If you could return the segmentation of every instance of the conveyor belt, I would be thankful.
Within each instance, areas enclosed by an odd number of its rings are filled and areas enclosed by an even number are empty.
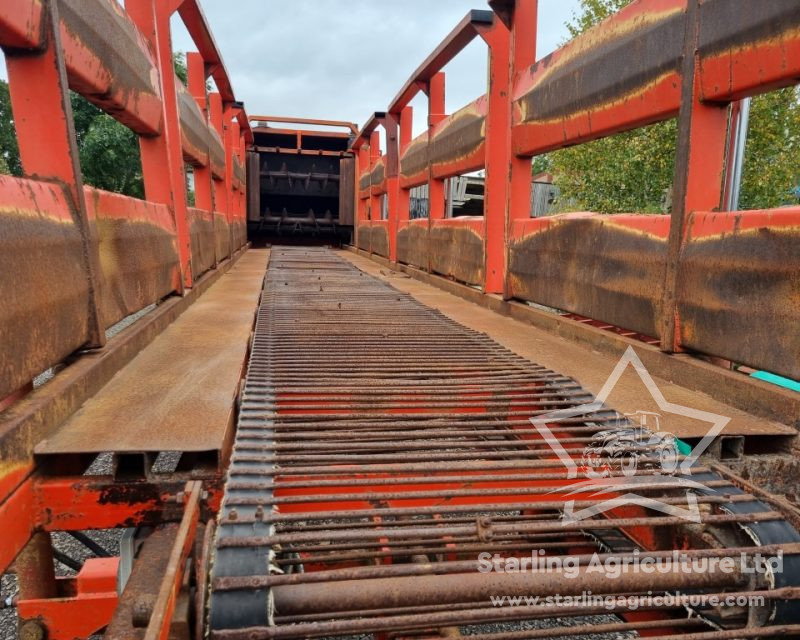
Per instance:
[[[680,517],[629,504],[582,522],[565,522],[561,516],[566,499],[583,509],[616,495],[576,487],[585,477],[572,479],[529,418],[591,401],[592,396],[575,381],[534,364],[362,272],[327,249],[274,248],[257,321],[213,558],[209,620],[211,638],[236,639],[322,637],[387,632],[450,634],[481,623],[573,617],[583,633],[615,633],[628,630],[701,639],[759,637],[798,632],[796,576],[800,576],[795,512],[785,505],[746,493],[754,490],[717,467],[694,465],[691,480],[704,484],[694,492],[701,509],[698,521],[688,526]],[[689,557],[723,557],[785,551],[783,574],[749,576],[685,570],[686,559],[670,560],[672,549],[688,549]],[[578,460],[601,432],[630,427],[612,410],[604,407],[587,414],[547,421],[557,440]],[[578,578],[560,572],[480,573],[477,558],[481,552],[529,558],[532,552],[551,558],[574,558],[580,565]],[[637,612],[592,604],[493,607],[491,595],[577,595],[587,590],[600,594],[626,594],[637,601]],[[631,573],[615,581],[585,571],[591,554],[597,550],[617,560],[647,554],[673,564],[664,574]],[[637,493],[678,508],[688,506],[683,480],[662,474],[649,463],[637,470]],[[708,602],[712,594],[758,591],[766,597],[763,606],[719,609]],[[676,590],[706,594],[700,602],[659,606],[651,596]],[[543,627],[519,637],[556,637],[571,631]],[[622,458],[603,460],[607,474],[621,476]],[[513,639],[478,627],[470,631],[482,638]],[[584,618],[613,611],[618,617]]]

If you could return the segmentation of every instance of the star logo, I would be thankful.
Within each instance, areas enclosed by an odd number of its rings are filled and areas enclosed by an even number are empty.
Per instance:
[[[632,367],[659,408],[663,412],[709,423],[710,427],[704,436],[678,466],[677,472],[686,477],[656,476],[615,477],[604,479],[594,479],[574,484],[571,493],[585,493],[590,489],[596,489],[595,495],[613,492],[613,497],[576,512],[574,500],[565,502],[563,523],[582,520],[625,505],[637,505],[695,522],[700,522],[700,514],[695,494],[690,490],[695,489],[709,491],[704,486],[688,479],[693,464],[711,445],[731,418],[709,412],[672,403],[666,400],[633,348],[629,346],[593,401],[576,406],[557,410],[531,418],[530,421],[567,469],[567,479],[577,479],[581,473],[578,461],[570,455],[547,424],[607,409],[605,403],[628,366]],[[666,503],[657,499],[639,495],[629,489],[641,488],[651,488],[663,485],[685,487],[688,508]]]

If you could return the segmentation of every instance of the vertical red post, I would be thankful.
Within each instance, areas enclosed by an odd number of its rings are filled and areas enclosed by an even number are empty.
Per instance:
[[[381,157],[380,140],[380,133],[376,130],[370,135],[369,152],[369,172],[371,173],[374,168]],[[372,220],[380,219],[380,196],[373,194],[372,186],[370,182],[369,193],[370,191],[369,200],[368,215],[370,222],[370,227]]]
[[[481,29],[481,35],[488,46],[489,71],[488,94],[488,110],[486,122],[485,147],[484,234],[485,269],[484,292],[489,293],[503,293],[506,271],[506,250],[509,221],[506,214],[509,195],[509,164],[511,160],[511,136],[510,132],[511,112],[510,32],[507,26],[497,18],[489,29]]]
[[[240,190],[234,189],[235,176],[234,175],[234,160],[237,156],[240,134],[240,130],[239,125],[236,119],[236,109],[231,105],[225,112],[226,132],[226,146],[228,185],[229,209],[228,217],[229,227],[230,255],[232,256],[237,248],[235,240],[239,214],[239,200]]]
[[[355,236],[356,246],[360,247],[358,236],[360,232],[360,226],[366,224],[368,217],[368,209],[369,200],[361,197],[360,179],[365,170],[369,167],[369,148],[363,144],[359,148],[355,160],[355,185],[354,189],[356,200],[356,205]]]
[[[389,259],[394,263],[396,260],[397,231],[399,191],[399,147],[398,132],[400,119],[396,114],[388,113],[384,121],[384,127],[386,134],[386,171],[388,222]]]
[[[720,208],[723,191],[728,118],[728,104],[704,104],[700,99],[700,81],[696,54],[699,30],[699,0],[689,0],[686,13],[686,32],[681,73],[682,83],[673,187],[673,199],[661,312],[661,349],[670,352],[680,349],[680,320],[678,316],[676,294],[679,259],[686,237],[687,220],[693,211],[713,210]]]
[[[426,244],[427,264],[427,271],[432,272],[431,249],[430,239],[435,219],[444,219],[446,208],[446,197],[445,192],[446,180],[433,178],[432,165],[429,160],[428,173],[428,240]],[[434,126],[446,117],[445,108],[445,76],[444,72],[438,72],[430,80],[427,87],[428,103],[428,145],[432,144]]]
[[[239,194],[239,218],[240,230],[245,232],[243,237],[240,237],[240,247],[246,240],[246,214],[247,178],[246,170],[243,174],[244,181],[241,186]],[[246,169],[246,142],[244,134],[241,130],[241,124],[240,126],[238,155],[242,169]]]
[[[512,126],[513,104],[513,89],[519,75],[535,63],[536,57],[537,23],[538,0],[516,0],[510,15],[510,77],[508,97],[508,127]],[[532,181],[530,157],[518,157],[509,150],[509,171],[506,190],[506,209],[505,216],[502,285],[504,298],[510,297],[508,274],[509,233],[514,220],[530,218]],[[496,289],[494,282],[492,289]],[[509,131],[509,144],[511,139]]]
[[[445,76],[444,72],[438,72],[430,80],[428,86],[428,144],[431,144],[433,135],[433,127],[446,117],[445,108]],[[433,178],[432,169],[429,165],[429,220],[445,218],[445,180]]]
[[[222,98],[218,92],[212,92],[208,94],[209,117],[209,121],[211,125],[217,133],[224,149],[224,135]],[[212,175],[212,187],[213,211],[224,213],[226,210],[226,200],[224,179],[218,179]]]
[[[15,120],[20,157],[24,174],[44,180],[53,180],[63,184],[72,203],[74,221],[81,234],[88,283],[89,315],[87,326],[87,346],[100,348],[106,341],[99,305],[99,279],[100,269],[98,239],[95,227],[89,221],[85,202],[65,65],[61,44],[57,2],[46,2],[43,18],[46,47],[35,53],[6,50],[6,61],[12,110]]]
[[[176,91],[176,78],[173,65],[170,25],[170,4],[156,0],[125,0],[126,10],[156,54],[156,60],[159,71],[163,104],[163,118],[161,135],[151,138],[140,137],[141,159],[146,199],[166,204],[172,213],[175,223],[180,266],[184,285],[190,287],[192,283],[190,264],[190,240],[187,213],[186,188],[181,140],[180,124]]]
[[[188,90],[194,98],[203,114],[208,122],[208,110],[206,86],[205,63],[201,55],[195,52],[188,52],[187,57],[188,79]],[[195,204],[199,208],[209,211],[213,211],[210,160],[206,167],[198,166],[194,167]]]
[[[223,116],[222,137],[225,159],[225,164],[226,168],[225,175],[225,208],[226,220],[230,225],[233,215],[233,202],[232,193],[233,173],[232,154],[231,131],[231,126],[233,118],[232,109],[229,104],[223,104]]]
[[[399,178],[400,170],[400,159],[410,143],[412,139],[413,117],[413,107],[407,106],[400,112],[399,127],[398,173],[397,194],[397,211],[394,230],[395,238],[395,252],[392,258],[393,261],[397,261],[397,249],[396,242],[401,223],[408,221],[410,216],[410,190],[401,186]]]

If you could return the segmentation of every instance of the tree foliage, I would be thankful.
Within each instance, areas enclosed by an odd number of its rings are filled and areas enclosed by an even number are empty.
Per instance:
[[[558,204],[560,210],[577,209],[604,212],[655,212],[665,208],[673,180],[677,130],[674,119],[540,156],[535,161],[535,167],[547,166],[561,192]],[[793,201],[791,192],[800,182],[800,105],[797,94],[793,89],[785,89],[755,97],[752,102],[750,128],[747,142],[740,208],[762,208],[779,206]],[[628,4],[632,0],[581,0],[580,9],[566,26],[574,38]]]
[[[184,52],[178,51],[173,52],[173,66],[177,77],[182,81],[184,85],[188,85],[188,69],[186,59]]]
[[[754,97],[751,104],[750,117],[750,133],[747,140],[739,206],[743,209],[769,208],[787,204],[796,204],[800,199],[797,189],[800,185],[800,99],[796,88],[789,87]]]
[[[16,176],[20,176],[22,172],[14,122],[11,106],[9,90],[7,82],[0,80],[0,161],[0,173],[10,173]]]
[[[93,119],[80,147],[80,161],[85,182],[98,188],[140,198],[144,195],[139,148],[137,136],[128,128],[120,124],[109,115],[102,113]]]

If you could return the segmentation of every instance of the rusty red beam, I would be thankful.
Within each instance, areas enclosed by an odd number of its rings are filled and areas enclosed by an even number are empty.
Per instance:
[[[298,124],[332,127],[340,127],[348,129],[351,135],[358,135],[358,130],[357,125],[351,122],[336,120],[281,116],[261,115],[254,115],[249,117],[251,122]]]
[[[213,77],[216,87],[225,102],[232,102],[236,100],[234,92],[221,54],[198,0],[183,0],[177,10],[188,32],[206,63],[206,76]]]
[[[112,558],[88,558],[75,578],[58,578],[59,592],[71,594],[59,597],[23,599],[17,603],[18,615],[23,624],[46,629],[46,637],[50,640],[72,640],[76,638],[86,638],[102,630],[111,619],[118,602],[117,587],[117,578],[119,557]]]
[[[0,44],[10,47],[31,49],[39,47],[42,41],[42,35],[41,31],[43,7],[42,3],[34,0],[6,0],[0,7]]]
[[[369,145],[371,136],[374,131],[385,122],[387,114],[384,112],[375,111],[369,118],[359,131],[358,130],[355,140],[354,139],[349,148],[356,151],[365,145]]]
[[[479,10],[471,10],[414,72],[391,103],[387,112],[399,114],[402,109],[408,105],[421,88],[420,83],[427,83],[449,62],[478,35],[478,26],[492,25],[494,18],[493,11]]]

